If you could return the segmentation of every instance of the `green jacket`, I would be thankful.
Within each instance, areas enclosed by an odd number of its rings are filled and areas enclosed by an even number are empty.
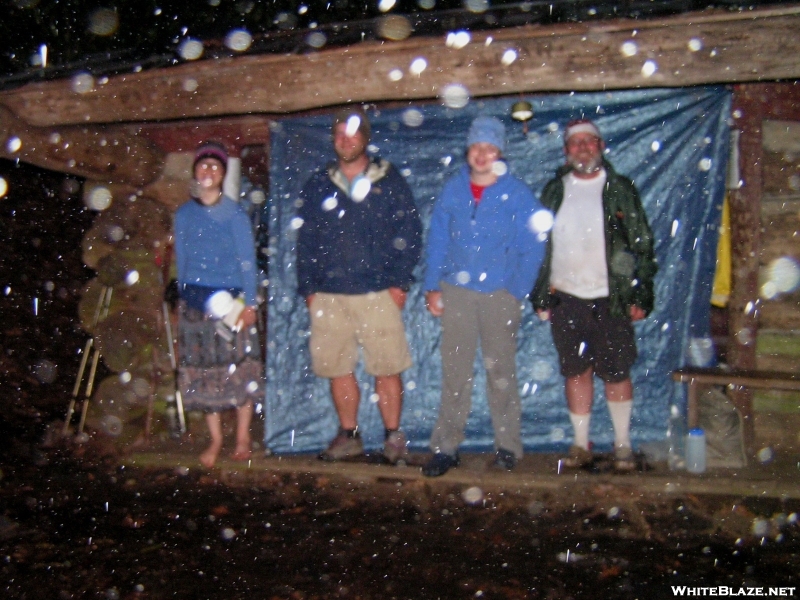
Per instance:
[[[654,303],[654,291],[653,280],[658,268],[654,252],[653,236],[636,188],[631,180],[615,172],[611,164],[604,160],[607,180],[603,196],[603,207],[605,219],[606,259],[608,267],[610,308],[613,315],[621,317],[629,315],[629,307],[634,305],[640,307],[648,314],[652,311]],[[552,305],[550,281],[552,253],[552,239],[548,237],[543,264],[530,297],[534,309],[549,309]],[[545,187],[540,202],[556,216],[563,201],[564,191],[563,177],[572,168],[564,165]]]

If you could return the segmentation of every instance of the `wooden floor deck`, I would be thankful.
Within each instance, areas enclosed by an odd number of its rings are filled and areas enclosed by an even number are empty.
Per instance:
[[[223,479],[256,480],[277,475],[302,474],[348,481],[355,484],[392,483],[398,486],[463,489],[475,486],[485,490],[535,496],[542,493],[582,493],[598,487],[624,488],[633,493],[648,494],[701,494],[790,499],[800,498],[800,456],[779,456],[767,464],[753,464],[739,469],[711,469],[700,475],[668,470],[665,463],[656,463],[631,473],[621,474],[601,468],[593,470],[559,470],[558,456],[550,454],[527,454],[513,472],[499,471],[488,466],[493,456],[486,454],[462,454],[460,466],[437,478],[423,477],[418,466],[394,466],[368,462],[324,462],[309,454],[270,456],[255,452],[249,462],[235,462],[222,455],[216,467],[208,472]],[[122,464],[134,467],[149,467],[185,469],[204,469],[197,460],[198,449],[171,441],[162,441],[126,455]],[[426,454],[412,454],[412,461],[418,465],[425,460]]]

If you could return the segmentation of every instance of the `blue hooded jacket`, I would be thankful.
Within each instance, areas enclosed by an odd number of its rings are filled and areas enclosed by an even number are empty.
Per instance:
[[[504,289],[521,301],[528,295],[536,278],[542,261],[547,232],[535,231],[533,215],[544,209],[524,182],[509,174],[501,175],[495,183],[485,189],[480,202],[476,206],[470,187],[469,168],[465,165],[457,174],[447,181],[434,207],[426,247],[426,270],[424,284],[425,291],[438,291],[441,282],[463,287],[477,292],[488,293]]]

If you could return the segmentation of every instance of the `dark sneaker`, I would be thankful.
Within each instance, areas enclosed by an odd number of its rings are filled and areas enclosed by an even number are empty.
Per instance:
[[[401,431],[397,430],[390,433],[385,439],[383,455],[388,462],[394,465],[406,462],[408,456],[407,441],[405,434]]]
[[[636,469],[636,461],[632,449],[629,447],[620,447],[615,449],[614,458],[614,469],[619,472],[630,472]]]
[[[428,477],[437,477],[445,474],[450,468],[456,467],[461,463],[458,455],[451,455],[443,453],[435,453],[431,459],[422,467],[422,474]]]
[[[572,445],[567,456],[562,458],[561,461],[562,465],[567,468],[582,468],[590,465],[593,461],[593,454],[588,450],[576,445]]]
[[[494,460],[490,465],[494,468],[509,471],[513,470],[517,463],[517,458],[513,453],[507,450],[501,448],[497,450]]]
[[[358,432],[352,435],[345,431],[340,430],[338,434],[332,441],[326,450],[319,454],[319,459],[327,461],[335,461],[355,458],[361,456],[364,452],[362,439]]]

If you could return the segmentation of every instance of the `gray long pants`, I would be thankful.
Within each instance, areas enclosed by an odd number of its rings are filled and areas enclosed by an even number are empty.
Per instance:
[[[521,317],[520,302],[505,290],[485,294],[442,283],[443,314],[441,318],[442,332],[441,352],[442,362],[442,396],[438,418],[430,440],[433,452],[455,454],[464,438],[464,431],[471,408],[471,399],[474,376],[473,367],[479,339],[480,340],[487,377],[488,400],[495,438],[495,449],[501,448],[510,451],[518,458],[522,457],[520,425],[521,409],[516,376],[516,337]]]

